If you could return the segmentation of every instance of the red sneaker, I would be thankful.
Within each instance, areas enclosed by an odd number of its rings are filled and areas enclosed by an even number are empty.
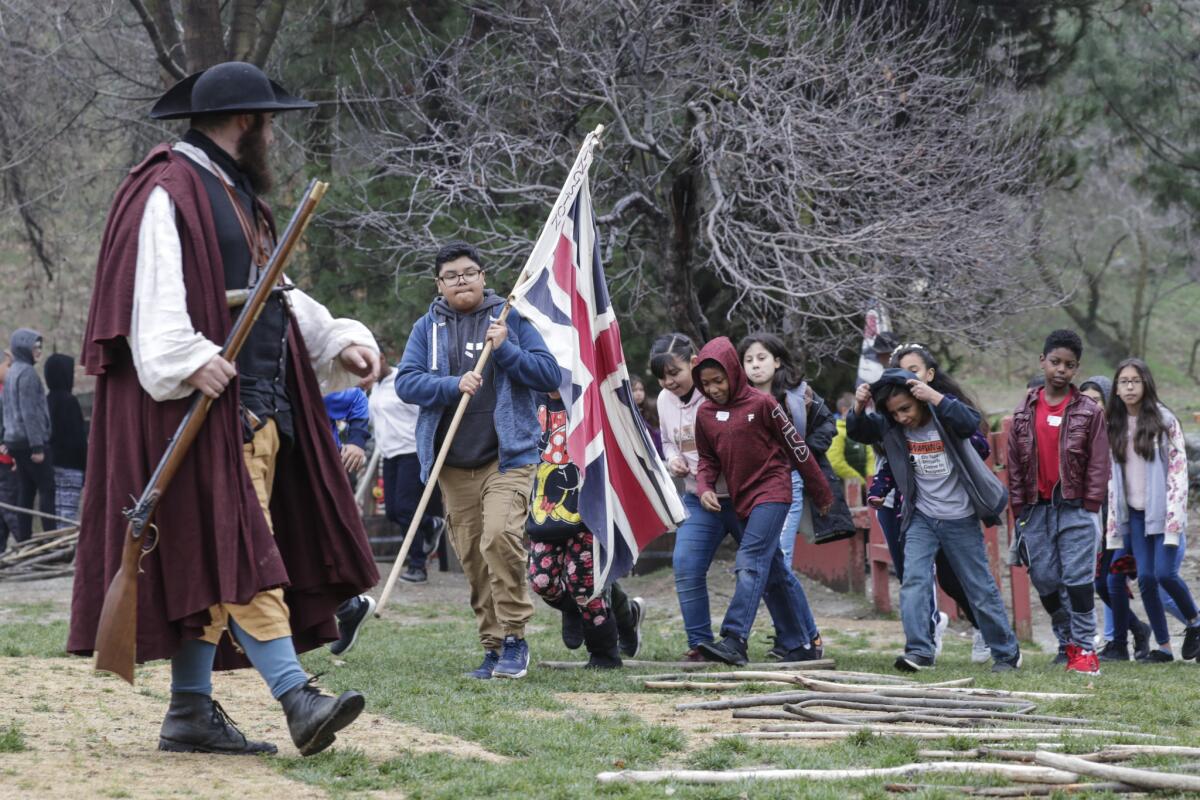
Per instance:
[[[1100,671],[1098,658],[1094,650],[1085,650],[1077,646],[1068,645],[1068,662],[1065,670],[1090,675],[1099,675]]]

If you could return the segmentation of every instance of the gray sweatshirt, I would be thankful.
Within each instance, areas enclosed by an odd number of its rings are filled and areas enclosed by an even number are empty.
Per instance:
[[[13,332],[10,348],[13,358],[13,363],[5,379],[4,390],[0,397],[4,411],[0,417],[0,432],[3,442],[11,449],[29,449],[36,453],[42,452],[50,439],[50,417],[44,387],[34,367],[33,348],[42,338],[40,334],[30,329],[23,328]]]

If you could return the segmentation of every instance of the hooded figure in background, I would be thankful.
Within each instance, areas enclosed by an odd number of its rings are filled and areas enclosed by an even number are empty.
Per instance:
[[[3,413],[0,417],[0,441],[15,463],[18,480],[16,505],[33,510],[34,499],[38,499],[38,509],[42,514],[53,515],[55,511],[54,477],[50,444],[50,420],[44,389],[34,366],[42,354],[42,336],[36,331],[22,327],[13,333],[10,348],[14,361],[6,376],[3,397]],[[28,540],[32,534],[33,516],[19,513],[16,540],[20,542]],[[56,526],[52,519],[42,518],[42,530],[52,530]]]
[[[14,460],[8,455],[2,439],[3,421],[3,390],[7,375],[13,363],[12,353],[5,349],[0,355],[0,505],[0,553],[5,552],[10,534],[15,538],[18,531],[18,518],[14,509],[17,503],[18,479]]]
[[[54,457],[55,499],[57,516],[67,519],[78,519],[79,504],[87,458],[87,430],[80,404],[72,392],[74,380],[75,359],[63,354],[53,354],[47,358],[43,371],[48,392],[47,399],[50,422],[50,442]]]

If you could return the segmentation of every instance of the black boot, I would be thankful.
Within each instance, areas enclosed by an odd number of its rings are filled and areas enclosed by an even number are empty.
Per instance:
[[[335,740],[335,733],[352,723],[362,711],[365,705],[365,696],[355,691],[346,691],[336,698],[323,694],[311,681],[286,692],[279,700],[285,713],[293,741],[303,757],[313,755],[329,747]]]
[[[237,728],[218,703],[206,695],[186,692],[173,692],[168,710],[161,728],[158,749],[163,751],[187,753],[203,753],[237,755],[274,754],[278,751],[274,744],[248,740]]]
[[[1134,643],[1134,658],[1139,661],[1145,659],[1150,654],[1150,640],[1151,630],[1149,626],[1130,612],[1130,631],[1132,635]]]
[[[564,595],[552,601],[543,596],[543,602],[561,613],[561,636],[564,646],[572,650],[578,649],[584,642],[582,613],[573,598]]]
[[[603,624],[595,625],[594,620],[583,620],[583,635],[589,658],[586,668],[595,669],[614,669],[622,666],[618,643],[619,639],[615,616],[611,612],[606,615]]]
[[[617,624],[620,654],[631,659],[636,658],[640,650],[642,642],[641,625],[645,615],[645,601],[640,597],[629,598],[619,585],[615,582],[610,588],[610,605]]]

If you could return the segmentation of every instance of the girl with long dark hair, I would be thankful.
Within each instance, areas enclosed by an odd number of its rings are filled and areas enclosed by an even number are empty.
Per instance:
[[[1144,361],[1132,357],[1119,363],[1114,380],[1115,392],[1108,398],[1107,415],[1108,436],[1113,457],[1106,547],[1112,550],[1123,546],[1135,555],[1142,601],[1158,646],[1143,663],[1173,661],[1169,632],[1159,590],[1160,585],[1175,602],[1188,622],[1181,652],[1184,661],[1200,657],[1200,614],[1189,589],[1179,573],[1177,551],[1186,528],[1188,490],[1187,463],[1183,431],[1177,419],[1159,399],[1153,376]],[[1113,607],[1116,638],[1123,639],[1129,625],[1128,600],[1123,588],[1110,583],[1109,592]]]

